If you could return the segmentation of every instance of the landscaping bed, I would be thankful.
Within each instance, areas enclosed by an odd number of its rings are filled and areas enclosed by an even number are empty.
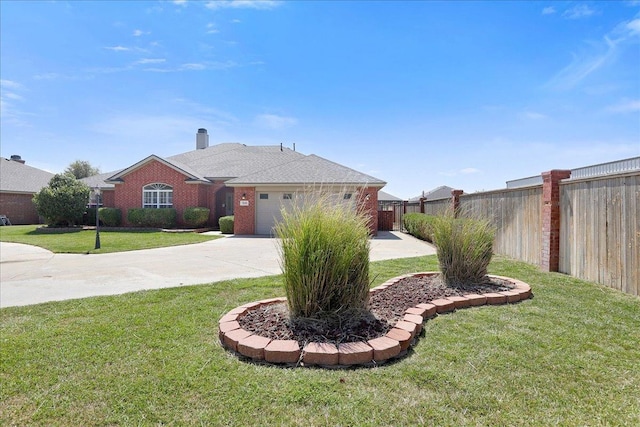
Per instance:
[[[226,347],[252,360],[299,365],[324,365],[328,366],[375,365],[405,355],[410,345],[420,332],[423,322],[434,315],[472,306],[515,302],[531,297],[530,287],[524,283],[513,279],[488,275],[486,282],[471,286],[448,286],[443,283],[438,273],[429,272],[397,277],[370,291],[369,310],[357,313],[346,313],[342,316],[324,319],[310,319],[291,321],[285,298],[261,301],[244,305],[231,311],[220,319],[220,340]],[[343,346],[348,354],[341,357]]]

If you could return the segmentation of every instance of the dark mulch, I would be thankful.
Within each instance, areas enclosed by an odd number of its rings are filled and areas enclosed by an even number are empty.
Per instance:
[[[291,321],[286,303],[270,304],[251,311],[238,319],[240,326],[246,330],[271,339],[290,340],[297,340],[302,347],[309,342],[324,342],[338,344],[344,342],[365,341],[385,335],[405,313],[408,308],[437,299],[452,296],[460,296],[471,293],[486,293],[503,291],[512,289],[513,285],[508,281],[492,278],[483,283],[471,286],[446,286],[437,275],[417,276],[402,279],[397,283],[370,295],[369,310],[365,311],[346,313],[338,317]]]

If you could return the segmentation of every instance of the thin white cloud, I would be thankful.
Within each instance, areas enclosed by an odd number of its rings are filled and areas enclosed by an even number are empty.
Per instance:
[[[0,81],[0,87],[3,89],[11,89],[16,90],[25,88],[23,86],[23,85],[17,82],[10,80],[3,79],[1,80]]]
[[[213,23],[209,23],[208,25],[207,23],[207,34],[215,34],[219,33],[219,31]]]
[[[127,47],[121,46],[117,45],[119,46],[111,46],[105,47],[105,49],[114,51],[119,52],[129,51],[132,49]]]
[[[187,0],[173,0],[173,4],[181,6],[186,6],[187,4]]]
[[[281,130],[292,127],[297,123],[296,119],[292,117],[283,116],[272,114],[263,114],[256,116],[254,123],[261,127],[276,130]]]
[[[148,64],[152,64],[165,63],[166,61],[166,59],[160,58],[144,58],[135,62],[135,64],[143,64],[141,65]]]
[[[596,10],[591,8],[585,4],[579,4],[563,12],[563,16],[567,19],[577,19],[586,18],[595,14]]]
[[[231,23],[237,24],[243,22],[239,19],[235,19],[231,20]]]
[[[139,29],[135,29],[137,30],[134,30],[132,35],[135,37],[139,37],[143,35],[147,35],[151,33],[148,31],[143,31]]]
[[[438,172],[438,175],[446,176],[448,177],[452,177],[462,175],[467,175],[480,173],[483,172],[479,169],[470,167],[469,168],[465,168],[457,170],[453,170],[445,171]]]
[[[199,63],[185,63],[180,66],[180,69],[187,70],[203,70],[207,68],[205,64]]]
[[[636,100],[625,101],[618,104],[607,107],[606,111],[612,113],[619,113],[623,114],[628,113],[640,112],[640,99]]]
[[[543,8],[542,13],[544,15],[548,15],[557,13],[555,7],[551,6],[549,7],[547,7]]]
[[[599,42],[591,43],[589,49],[577,54],[573,54],[573,61],[559,72],[548,82],[546,86],[553,88],[564,90],[571,89],[580,83],[587,77],[608,64],[613,63],[618,56],[619,51],[640,37],[640,19],[637,18],[630,21],[624,21],[619,24],[612,30],[603,36]]]
[[[283,2],[272,0],[218,0],[214,1],[208,1],[205,5],[208,9],[213,10],[228,8],[233,8],[260,9],[264,10],[267,9],[272,9],[279,6]]]
[[[526,111],[522,113],[519,115],[523,118],[531,120],[539,120],[547,118],[548,117],[544,114],[538,112],[532,111]]]

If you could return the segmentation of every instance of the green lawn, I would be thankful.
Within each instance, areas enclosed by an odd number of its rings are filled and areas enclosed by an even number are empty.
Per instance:
[[[218,341],[217,321],[226,311],[249,301],[284,295],[280,276],[233,281],[0,310],[0,425],[194,425],[265,426],[294,425],[311,426],[506,425],[623,426],[640,425],[640,299],[560,274],[539,272],[534,266],[497,258],[490,266],[491,273],[519,278],[532,286],[534,298],[514,305],[473,307],[427,321],[422,338],[407,358],[372,369],[333,370],[313,369],[286,369],[242,362],[222,348]],[[372,263],[375,284],[402,273],[437,269],[435,256]]]
[[[89,230],[49,234],[42,234],[35,231],[38,226],[34,225],[27,225],[23,226],[0,226],[0,241],[22,243],[41,247],[56,253],[104,253],[128,251],[198,243],[213,239],[219,238],[219,235],[206,235],[195,233],[175,233],[156,231],[109,231],[103,227],[100,231],[101,248],[95,251],[96,230]]]

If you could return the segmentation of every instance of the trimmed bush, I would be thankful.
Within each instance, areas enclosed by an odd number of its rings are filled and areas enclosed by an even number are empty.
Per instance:
[[[331,203],[328,197],[319,197],[289,211],[282,210],[283,221],[275,225],[276,233],[281,239],[281,264],[283,272],[284,284],[291,318],[328,318],[366,309],[369,293],[369,235],[368,218],[363,214],[357,212],[351,204],[341,203]]]
[[[224,216],[219,218],[219,225],[221,233],[226,234],[233,234],[234,230],[234,216]]]
[[[209,219],[210,209],[199,207],[187,207],[183,213],[183,220],[189,227],[194,228],[200,228],[205,227]]]
[[[436,216],[423,214],[424,213],[408,213],[403,216],[404,227],[407,231],[407,232],[415,237],[429,242],[433,242],[433,225],[436,220]]]
[[[493,245],[495,237],[495,229],[487,219],[456,218],[451,214],[436,217],[433,226],[433,236],[440,268],[444,282],[448,285],[474,285],[486,281],[487,269],[493,254]]]
[[[176,224],[177,214],[176,209],[172,208],[135,208],[128,210],[127,217],[128,222],[134,226],[140,227],[159,228],[175,228]]]
[[[58,174],[53,176],[49,182],[48,186],[43,188],[33,196],[33,202],[39,215],[45,218],[48,225],[57,226],[61,225],[66,226],[72,226],[81,222],[89,199],[91,190],[87,185],[82,182],[77,180],[73,175],[63,174]]]
[[[95,226],[96,224],[96,208],[92,207],[91,208],[87,208],[84,215],[83,216],[83,224],[86,225],[91,226]]]
[[[117,227],[121,225],[122,215],[121,210],[116,208],[103,207],[99,209],[99,219],[103,225],[110,227]],[[95,221],[95,214],[94,216],[94,223]]]

